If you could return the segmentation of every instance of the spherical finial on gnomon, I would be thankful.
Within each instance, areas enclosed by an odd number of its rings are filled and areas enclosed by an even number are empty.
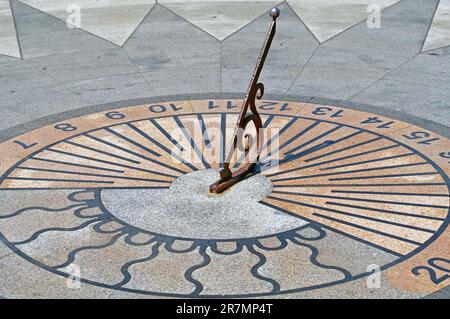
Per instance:
[[[275,8],[272,8],[270,12],[270,16],[274,19],[275,19],[280,15],[280,11],[277,7],[273,7]]]

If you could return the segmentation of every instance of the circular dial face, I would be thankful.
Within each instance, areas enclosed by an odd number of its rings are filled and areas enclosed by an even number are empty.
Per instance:
[[[426,129],[386,117],[334,106],[282,101],[258,101],[258,107],[263,123],[263,144],[258,169],[253,174],[221,194],[210,194],[208,188],[218,178],[240,109],[241,100],[191,100],[129,106],[66,120],[34,130],[0,144],[0,226],[1,240],[18,255],[56,276],[80,278],[82,284],[139,294],[180,297],[250,297],[271,295],[368,297],[425,296],[449,284],[450,268],[450,234],[447,229],[449,206],[450,141]],[[231,166],[237,168],[248,153],[237,151]]]

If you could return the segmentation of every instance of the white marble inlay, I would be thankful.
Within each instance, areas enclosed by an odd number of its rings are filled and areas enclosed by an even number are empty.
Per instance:
[[[21,2],[51,15],[62,20],[71,22],[76,21],[73,16],[77,11],[77,6],[80,10],[80,28],[107,40],[122,46],[125,42],[138,26],[155,4],[156,0],[21,0]]]
[[[219,40],[222,40],[251,22],[258,17],[268,11],[273,7],[279,4],[282,1],[264,0],[252,0],[248,1],[226,0],[205,0],[201,1],[193,0],[160,0],[157,2],[174,12],[213,36]]]
[[[323,42],[368,18],[372,11],[368,10],[369,6],[378,5],[380,10],[382,10],[400,1],[401,0],[287,0],[288,3],[296,13],[303,21],[319,41]],[[382,22],[382,13],[381,20]]]
[[[431,50],[450,45],[450,0],[441,0],[436,11],[435,15],[426,39],[424,44],[423,51]]]
[[[21,57],[17,39],[15,27],[9,0],[0,0],[0,54],[19,58]]]

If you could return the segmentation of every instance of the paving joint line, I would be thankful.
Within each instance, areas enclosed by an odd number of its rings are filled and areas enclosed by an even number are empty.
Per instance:
[[[432,26],[438,9],[440,4],[440,0],[438,0],[434,10],[434,12],[431,18],[431,20],[428,26],[426,34],[421,46],[420,52],[424,52],[423,50],[430,31]]]
[[[298,19],[305,27],[308,31],[318,43],[319,46],[321,43],[314,33],[312,31],[306,24],[303,20],[292,7],[288,2],[289,1],[285,0],[284,2],[294,14]]]
[[[65,21],[44,11],[34,7],[25,3],[20,0],[12,0],[10,1],[15,1],[29,8],[47,16],[57,20],[61,22],[62,23],[66,22]],[[75,28],[73,29],[68,29],[74,31],[75,30],[80,31],[95,37],[96,38],[102,41],[109,43],[118,48],[121,48],[121,46],[111,41],[94,34],[82,28]]]
[[[307,66],[315,55],[321,46],[320,42],[319,44],[308,59],[307,60],[305,64],[301,67],[299,72],[287,89],[284,93],[287,94],[291,89],[295,83],[300,77],[302,73]]]
[[[323,44],[329,42],[329,41],[334,39],[338,36],[358,26],[359,26],[366,21],[368,17],[351,26],[336,34],[322,42],[320,43]],[[395,6],[400,4],[404,0],[399,0],[399,1],[385,8],[380,11],[380,14],[387,10],[388,10]]]
[[[359,95],[366,91],[368,89],[372,87],[387,77],[394,72],[398,70],[405,65],[411,61],[415,58],[421,53],[419,52],[405,61],[401,63],[397,66],[391,70],[389,71],[378,79],[373,82],[366,87],[355,94],[349,97],[347,100],[351,101]]]
[[[423,46],[427,38],[429,30],[430,29],[432,24],[438,7],[440,3],[440,0],[439,0],[434,10],[435,10],[430,22],[430,23],[421,47],[421,48],[418,53],[417,53],[405,61],[401,63],[396,67],[389,71],[381,77],[370,84],[366,87],[350,97],[347,100],[351,101],[364,92],[378,83],[383,80],[391,74],[396,71],[417,57],[422,53],[423,53]],[[400,1],[395,4],[402,2]]]
[[[155,6],[157,5],[165,9],[170,12],[176,16],[189,24],[215,40],[221,42],[217,38],[212,35],[199,27],[187,19],[175,12],[170,9],[164,5],[158,2]]]
[[[68,82],[62,82],[58,80],[51,75],[46,72],[46,71],[39,68],[38,69],[39,71],[43,73],[47,76],[52,79],[60,86],[66,90],[68,94],[69,92],[71,96],[75,97],[80,100],[80,101],[88,104],[89,105],[94,102],[84,98],[79,95],[74,91],[67,86],[66,84],[70,83]],[[52,86],[44,86],[47,87],[55,87],[51,85]]]
[[[18,32],[18,31],[15,14],[11,4],[11,0],[7,3],[9,3],[10,11],[11,9],[11,14],[13,19],[13,23],[15,31],[16,39],[19,50],[20,58],[16,57],[18,59],[24,59],[22,50],[21,45],[20,38]]]
[[[124,48],[126,44],[127,44],[129,40],[134,34],[144,23],[144,22],[149,16],[154,9],[158,4],[158,3],[156,0],[155,3],[150,9],[144,16],[138,24],[127,38],[120,47],[123,48]]]
[[[124,51],[129,60],[134,66],[136,69],[136,71],[141,77],[145,82],[148,88],[155,97],[157,95],[152,86],[148,81],[135,62],[131,57],[128,52],[124,47],[123,49]]]
[[[220,53],[219,60],[220,65],[219,72],[219,88],[221,94],[223,91],[223,55],[223,49],[222,42],[220,42],[219,45],[219,55]]]

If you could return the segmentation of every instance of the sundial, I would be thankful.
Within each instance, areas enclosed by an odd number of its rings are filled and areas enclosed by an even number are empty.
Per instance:
[[[73,266],[78,266],[81,284],[144,295],[178,297],[340,296],[344,297],[367,296],[389,297],[410,296],[422,297],[448,286],[450,273],[449,230],[450,140],[429,130],[397,119],[330,104],[288,99],[268,100],[263,98],[264,90],[258,79],[275,33],[278,11],[273,9],[271,25],[245,99],[188,99],[123,105],[52,123],[0,143],[0,239],[16,254],[54,276],[71,277]],[[368,283],[378,274],[381,282],[376,288]]]

